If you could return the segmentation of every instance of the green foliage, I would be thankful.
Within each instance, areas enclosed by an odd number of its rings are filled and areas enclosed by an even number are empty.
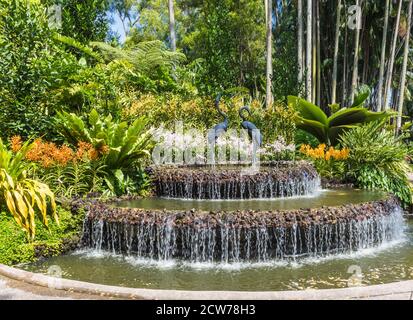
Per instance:
[[[283,100],[289,95],[299,95],[302,91],[303,83],[299,84],[297,75],[299,71],[297,61],[294,57],[296,57],[298,49],[297,46],[297,17],[296,6],[291,3],[290,5],[283,6],[283,9],[279,11],[273,34],[273,65],[272,88],[273,95],[276,99]],[[261,94],[265,94],[265,83],[262,79],[262,84],[260,90]]]
[[[30,165],[25,162],[24,158],[30,147],[29,141],[25,143],[20,150],[15,153],[9,151],[0,138],[0,206],[5,205],[13,217],[17,224],[27,232],[27,237],[30,242],[34,239],[36,231],[35,216],[37,215],[45,226],[48,227],[48,215],[51,215],[56,222],[58,222],[58,217],[56,213],[56,206],[53,193],[47,185],[36,180],[28,179],[27,175]]]
[[[32,262],[40,258],[54,255],[58,255],[70,248],[77,240],[81,231],[84,216],[80,214],[74,215],[62,208],[58,208],[60,220],[60,224],[52,223],[46,228],[36,219],[38,226],[35,241],[28,243],[25,232],[20,227],[15,224],[14,220],[5,213],[0,211],[0,263],[8,265],[12,265],[22,263]]]
[[[61,4],[62,24],[59,32],[66,36],[69,36],[74,38],[80,42],[85,44],[91,41],[103,41],[106,39],[109,28],[109,19],[107,13],[109,1],[105,0],[84,0],[80,1],[76,0],[45,0],[43,1],[49,5]]]
[[[188,26],[189,32],[184,33],[182,43],[190,58],[195,59],[202,58],[202,67],[198,70],[199,74],[196,80],[196,84],[201,93],[210,95],[222,90],[222,88],[229,88],[237,86],[247,87],[252,93],[262,89],[265,64],[264,56],[265,44],[265,23],[264,2],[256,0],[243,0],[236,2],[228,0],[209,0],[196,3],[188,4],[188,11],[195,12],[188,21],[192,24]]]
[[[311,134],[301,129],[297,129],[295,133],[295,137],[294,138],[295,144],[299,147],[304,144],[310,145],[312,147],[316,147],[319,143],[317,139]]]
[[[72,113],[63,112],[58,114],[58,124],[61,134],[71,143],[76,144],[81,141],[91,143],[95,149],[100,150],[105,147],[109,147],[108,148],[104,163],[108,169],[118,169],[127,168],[137,161],[145,157],[150,155],[148,149],[151,143],[151,134],[147,129],[147,120],[143,117],[138,118],[130,125],[126,122],[115,122],[110,115],[101,120],[98,113],[95,109],[90,112],[88,119],[87,123],[80,117]]]
[[[64,166],[54,166],[37,171],[36,175],[49,185],[56,196],[70,198],[91,193],[103,193],[103,182],[106,175],[105,166],[98,160],[93,161],[82,161],[72,162]]]
[[[81,53],[85,54],[85,55],[89,56],[99,62],[103,62],[103,58],[97,53],[93,51],[93,49],[88,46],[81,43],[75,39],[70,37],[59,34],[55,34],[53,38],[60,42],[76,49]]]
[[[353,104],[350,108],[343,108],[333,114],[332,116],[328,117],[321,108],[301,98],[294,96],[288,96],[288,104],[297,110],[298,114],[296,121],[299,128],[304,130],[313,135],[319,140],[319,142],[333,145],[337,144],[339,136],[345,131],[354,127],[362,123],[388,118],[390,114],[386,112],[371,112],[359,105],[362,105],[367,96],[363,94],[356,97],[354,102],[359,104],[357,105]]]
[[[187,59],[183,53],[169,51],[161,41],[153,41],[141,42],[127,49],[121,49],[102,42],[92,42],[93,47],[100,51],[107,63],[112,62],[120,62],[127,63],[130,67],[131,70],[130,75],[141,81],[147,79],[148,81],[156,79],[160,79],[159,87],[161,87],[172,89],[174,84],[166,84],[169,82],[175,82],[172,77],[172,69]],[[162,83],[162,79],[165,83]]]
[[[50,116],[56,107],[53,97],[53,91],[62,85],[69,74],[77,64],[77,60],[57,47],[53,36],[55,32],[48,27],[47,9],[36,1],[22,0],[0,0],[0,110],[0,136],[5,138],[18,134],[24,137],[28,137],[35,133],[47,134],[49,138],[53,138],[53,129]]]
[[[341,144],[350,149],[350,154],[347,161],[348,167],[348,177],[354,180],[359,187],[370,189],[381,189],[393,193],[398,197],[406,204],[412,203],[412,187],[408,180],[407,175],[410,169],[405,159],[406,159],[408,152],[407,146],[402,142],[402,137],[394,137],[394,130],[389,130],[384,128],[383,122],[372,122],[362,126],[356,127],[342,134],[341,139]]]
[[[89,143],[97,150],[100,150],[103,157],[101,170],[104,170],[107,174],[104,178],[107,185],[112,192],[117,194],[130,193],[135,190],[130,186],[134,184],[134,180],[130,178],[136,170],[136,165],[150,156],[150,150],[152,147],[152,138],[151,133],[147,128],[148,120],[144,117],[136,118],[130,126],[127,122],[115,122],[110,115],[101,120],[100,116],[96,110],[92,110],[89,115],[87,122],[80,117],[72,113],[63,112],[58,114],[59,129],[62,135],[71,143],[76,144],[81,141]]]
[[[214,105],[214,100],[208,97],[183,97],[177,94],[168,94],[160,96],[149,94],[145,94],[137,98],[133,97],[125,101],[122,107],[124,119],[129,120],[136,119],[136,117],[147,116],[153,123],[162,124],[168,129],[173,130],[176,121],[182,121],[186,129],[191,128],[197,128],[203,130],[209,129],[222,120],[222,116],[219,115]],[[252,113],[250,121],[255,122],[263,134],[265,142],[271,143],[281,136],[287,144],[293,143],[296,125],[294,121],[295,111],[292,107],[280,102],[276,102],[268,109],[264,108],[263,102],[243,95],[236,95],[229,98],[221,98],[220,108],[228,115],[230,128],[239,128],[241,120],[237,111],[246,104],[250,105]]]
[[[280,101],[273,103],[271,107],[267,109],[261,108],[257,108],[255,109],[258,114],[254,119],[258,125],[266,141],[273,141],[281,136],[287,144],[293,143],[296,130],[296,125],[294,120],[296,116],[296,111],[290,106]]]

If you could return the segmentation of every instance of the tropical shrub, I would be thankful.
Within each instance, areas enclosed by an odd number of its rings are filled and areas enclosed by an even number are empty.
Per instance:
[[[357,125],[386,118],[390,116],[390,114],[385,112],[372,112],[362,107],[362,105],[367,97],[365,93],[363,93],[356,97],[353,105],[348,108],[342,108],[329,117],[325,113],[321,108],[301,98],[294,96],[288,96],[288,104],[296,109],[298,113],[296,119],[297,127],[304,130],[313,135],[318,139],[320,143],[324,143],[330,145],[337,145],[340,134],[349,129],[353,128]]]
[[[122,112],[123,119],[130,121],[138,117],[145,116],[158,125],[163,124],[166,129],[173,130],[175,126],[176,121],[182,121],[185,128],[195,128],[203,130],[207,130],[223,120],[216,110],[214,104],[213,98],[209,97],[186,97],[176,94],[167,94],[160,96],[149,94],[142,94],[137,97],[133,96],[123,101]],[[281,102],[275,102],[270,108],[266,109],[260,100],[247,98],[241,95],[237,95],[230,98],[221,98],[220,107],[228,116],[230,128],[239,129],[241,120],[238,114],[238,110],[245,105],[250,105],[252,115],[247,119],[257,124],[263,135],[265,143],[271,143],[279,137],[283,138],[287,144],[293,143],[296,127],[294,119],[296,111],[291,107]]]
[[[23,263],[33,262],[39,259],[62,254],[72,249],[78,244],[82,229],[84,215],[80,213],[72,213],[60,207],[57,207],[59,218],[59,224],[54,223],[50,223],[49,227],[45,227],[41,222],[37,216],[35,220],[36,224],[36,236],[33,242],[27,242],[27,235],[25,231],[21,229],[9,215],[4,212],[0,211],[0,264],[13,265]]]
[[[21,148],[14,153],[6,147],[0,138],[0,205],[5,205],[18,225],[26,231],[28,240],[30,241],[34,240],[36,229],[35,221],[36,213],[46,227],[48,226],[48,215],[52,216],[55,221],[58,222],[58,217],[56,211],[56,207],[54,195],[47,185],[36,180],[27,177],[31,165],[24,161],[26,154],[30,151],[31,144],[27,142],[21,146]]]
[[[402,142],[403,136],[396,137],[393,130],[386,129],[383,122],[372,122],[352,129],[342,134],[341,139],[342,146],[350,149],[351,151],[347,160],[347,175],[356,182],[359,187],[370,189],[378,189],[387,191],[394,194],[407,204],[412,203],[412,187],[408,180],[407,175],[410,170],[409,166],[406,160],[408,153],[408,147]]]
[[[58,129],[63,136],[71,143],[75,145],[81,142],[85,142],[91,145],[97,153],[97,157],[102,157],[103,170],[108,174],[104,178],[107,185],[113,193],[120,194],[126,192],[132,192],[133,188],[128,186],[135,184],[132,178],[137,172],[140,162],[148,158],[152,144],[152,132],[147,129],[148,120],[144,117],[139,117],[130,125],[126,122],[120,122],[114,121],[110,115],[101,120],[97,111],[93,109],[88,116],[87,121],[72,113],[63,112],[58,114]]]
[[[51,187],[56,196],[71,197],[77,195],[81,195],[92,192],[98,192],[102,190],[103,179],[105,175],[104,166],[101,161],[101,157],[96,149],[91,145],[85,142],[79,142],[75,149],[65,144],[58,146],[52,142],[48,142],[38,138],[32,144],[30,149],[25,155],[26,160],[36,164],[30,174],[40,179]],[[11,138],[11,147],[13,152],[18,152],[22,146],[22,140],[20,136],[15,136]]]
[[[345,172],[345,161],[351,153],[349,148],[337,149],[332,146],[328,147],[324,144],[321,144],[314,148],[308,145],[302,144],[300,148],[300,153],[305,157],[314,163],[317,170],[321,176],[326,178],[330,178],[343,179]]]

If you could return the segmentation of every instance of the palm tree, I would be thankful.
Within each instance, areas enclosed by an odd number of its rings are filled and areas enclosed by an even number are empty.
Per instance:
[[[333,65],[332,86],[332,104],[336,104],[337,79],[337,74],[338,52],[339,45],[340,29],[340,24],[341,4],[341,0],[338,0],[337,6],[336,19],[335,41],[334,50]]]
[[[298,19],[297,17],[298,23],[298,47],[297,45],[298,51],[298,80],[300,84],[301,84],[303,80],[304,68],[303,63],[304,65],[303,58],[303,29],[302,4],[302,0],[298,0],[297,8],[298,14]]]
[[[406,77],[407,67],[409,55],[409,46],[410,36],[412,21],[412,8],[413,0],[410,0],[409,2],[407,22],[407,33],[406,31],[404,50],[403,63],[401,75],[400,92],[399,96],[398,109],[398,114],[396,127],[398,131],[401,127],[401,121],[403,109],[404,97],[406,82]]]
[[[352,75],[351,90],[350,97],[351,105],[354,101],[354,98],[357,85],[358,75],[358,71],[359,49],[360,36],[361,22],[361,13],[359,17],[358,12],[357,15],[356,20],[355,41],[354,57],[353,64],[353,71]],[[356,6],[360,8],[360,0],[356,0]]]
[[[377,111],[381,111],[383,106],[382,98],[383,96],[383,90],[384,74],[385,62],[386,46],[387,40],[388,24],[389,12],[390,0],[386,0],[385,9],[385,14],[384,25],[382,42],[381,53],[380,68],[379,79],[378,88],[377,107]]]
[[[308,101],[312,101],[312,73],[311,75],[312,69],[312,0],[307,0],[307,23],[306,46],[306,98]]]
[[[170,40],[171,50],[174,51],[176,51],[176,43],[175,24],[174,4],[173,0],[168,0],[169,18],[169,22]]]
[[[268,108],[272,103],[272,0],[266,0],[267,8],[267,15],[266,20],[267,24],[266,45],[266,107]]]
[[[396,19],[393,36],[391,47],[391,51],[387,74],[385,89],[384,94],[384,109],[387,110],[388,108],[388,94],[390,90],[392,82],[392,77],[395,58],[396,46],[401,14],[402,4],[403,0],[399,0],[398,12],[397,13]]]

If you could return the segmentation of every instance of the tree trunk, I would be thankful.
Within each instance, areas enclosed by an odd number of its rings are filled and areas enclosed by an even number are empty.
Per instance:
[[[399,3],[397,15],[394,30],[393,37],[391,46],[391,50],[389,63],[387,71],[387,75],[385,88],[383,97],[384,103],[384,109],[387,110],[388,108],[388,104],[387,102],[388,98],[388,94],[390,90],[392,82],[392,77],[394,64],[397,39],[400,21],[401,12],[403,0],[399,0]]]
[[[380,69],[378,86],[377,107],[377,111],[381,111],[383,107],[383,100],[382,102],[383,92],[384,73],[385,65],[386,50],[387,38],[388,26],[389,14],[390,0],[386,0],[384,25],[382,41],[381,52]]]
[[[304,73],[303,49],[303,23],[302,0],[298,0],[298,9],[297,7],[298,13],[298,18],[297,16],[298,24],[298,46],[297,44],[298,52],[298,81],[300,85],[302,84]]]
[[[306,46],[306,98],[308,101],[312,101],[312,0],[307,0],[307,23]]]
[[[336,13],[337,15],[336,20],[335,41],[334,50],[333,65],[332,86],[332,99],[331,103],[334,104],[336,103],[337,80],[337,74],[338,52],[339,45],[340,29],[340,24],[341,4],[341,0],[338,0]]]
[[[313,31],[312,40],[312,99],[311,103],[315,103],[316,98],[317,80],[317,20],[316,16],[312,18],[312,33]],[[315,15],[316,15],[316,1],[318,0],[313,0],[312,3],[313,6],[312,11],[313,15]]]
[[[266,47],[266,107],[269,108],[272,103],[272,0],[267,0],[267,24]]]
[[[345,104],[347,100],[347,82],[348,78],[347,75],[347,71],[348,47],[348,27],[345,27],[344,45],[344,49],[343,68],[343,72],[342,95],[342,104]],[[347,10],[346,1],[344,0],[344,6],[345,10],[343,11],[347,12]]]
[[[316,85],[316,104],[320,106],[321,104],[321,52],[320,25],[320,11],[319,13],[320,7],[319,0],[316,0],[316,53],[316,80],[317,78]]]
[[[170,40],[171,51],[176,51],[176,43],[175,24],[174,4],[173,0],[168,0],[169,16],[169,22]]]
[[[410,0],[409,2],[407,22],[407,32],[405,38],[404,52],[402,69],[401,74],[400,92],[399,96],[398,109],[398,114],[396,126],[397,131],[399,131],[401,127],[402,121],[403,106],[404,102],[404,97],[406,82],[406,77],[407,67],[409,55],[409,46],[410,36],[412,21],[412,8],[413,0]]]
[[[354,52],[353,69],[351,86],[350,101],[351,105],[354,101],[354,99],[356,88],[357,88],[358,72],[359,51],[360,33],[361,16],[359,17],[358,15],[357,19],[357,23],[355,33],[355,45]],[[356,0],[356,6],[360,6],[360,0]]]

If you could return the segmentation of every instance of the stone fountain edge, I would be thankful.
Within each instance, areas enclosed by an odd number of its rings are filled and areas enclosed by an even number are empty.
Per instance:
[[[98,295],[102,298],[109,298],[114,297],[122,299],[168,300],[337,300],[360,299],[412,299],[413,295],[413,280],[404,281],[378,285],[333,289],[325,289],[294,291],[195,291],[148,289],[121,287],[98,284],[74,280],[53,277],[27,271],[0,264],[0,275],[5,277],[34,285],[48,288],[54,290],[59,290],[69,292],[84,293]]]

